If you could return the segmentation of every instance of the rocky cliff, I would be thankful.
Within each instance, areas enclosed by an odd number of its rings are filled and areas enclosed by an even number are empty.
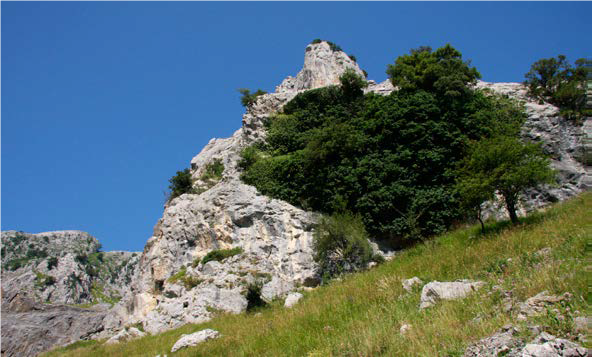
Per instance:
[[[59,231],[34,234],[14,231],[4,231],[2,237],[2,355],[11,356],[27,356],[34,355],[50,348],[97,336],[104,328],[103,320],[109,308],[130,293],[129,286],[134,279],[140,254],[129,252],[100,252],[100,243],[88,233],[77,231]]]
[[[254,188],[241,182],[237,165],[240,151],[246,146],[265,137],[264,122],[297,94],[306,90],[339,83],[339,77],[348,67],[362,75],[359,65],[341,51],[334,51],[327,42],[306,46],[303,69],[294,77],[288,77],[271,93],[260,96],[243,116],[242,127],[228,139],[212,139],[197,156],[191,160],[191,173],[200,194],[186,194],[172,200],[167,206],[144,250],[140,263],[138,280],[134,285],[134,297],[125,308],[131,315],[130,321],[143,323],[147,331],[156,332],[191,322],[209,320],[213,311],[222,310],[236,313],[247,309],[246,294],[249,286],[260,285],[263,298],[269,300],[285,297],[288,292],[302,286],[313,285],[318,282],[312,257],[312,228],[316,218],[314,213],[304,211],[285,202],[263,196]],[[581,148],[579,137],[582,128],[560,118],[557,108],[549,104],[539,104],[528,100],[523,86],[518,83],[493,83],[479,82],[478,88],[486,88],[525,101],[529,118],[523,129],[523,138],[542,142],[547,153],[553,156],[553,166],[560,171],[560,180],[557,186],[530,192],[523,207],[523,211],[535,209],[551,201],[563,200],[580,192],[584,186],[585,168],[578,160]],[[208,253],[219,249],[239,249],[240,253],[221,261],[199,262]],[[388,80],[381,83],[370,81],[366,91],[386,95],[395,90]],[[223,163],[224,169],[220,180],[203,179],[207,167],[214,162]],[[503,210],[494,210],[494,214],[503,215]],[[182,275],[184,280],[176,279],[176,275]]]
[[[115,303],[127,293],[140,257],[139,253],[117,251],[113,252],[99,252],[100,243],[88,233],[79,231],[59,231],[34,234],[14,231],[4,231],[2,235],[2,289],[5,293],[18,294],[43,303],[78,304]]]

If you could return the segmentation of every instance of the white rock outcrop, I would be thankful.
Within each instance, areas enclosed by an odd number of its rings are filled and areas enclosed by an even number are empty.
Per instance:
[[[175,343],[171,350],[171,354],[172,353],[184,348],[195,346],[200,343],[204,342],[208,340],[218,338],[221,336],[219,332],[215,330],[210,329],[206,329],[192,334],[186,334],[182,335],[180,339]]]
[[[421,309],[427,308],[433,306],[442,300],[451,300],[463,298],[485,285],[485,283],[479,281],[473,282],[475,281],[461,280],[463,281],[447,282],[442,282],[434,281],[429,283],[424,286],[421,293],[420,308]]]

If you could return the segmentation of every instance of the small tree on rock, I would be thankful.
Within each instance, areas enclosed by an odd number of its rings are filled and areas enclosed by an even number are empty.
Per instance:
[[[457,182],[457,188],[467,208],[480,212],[479,207],[485,201],[494,197],[496,190],[503,196],[504,202],[511,220],[514,224],[519,223],[516,212],[520,193],[529,188],[533,188],[544,183],[553,183],[556,174],[549,166],[549,161],[543,154],[539,145],[527,143],[523,143],[517,138],[504,136],[500,136],[481,140],[470,145],[469,152],[459,171],[459,178]]]

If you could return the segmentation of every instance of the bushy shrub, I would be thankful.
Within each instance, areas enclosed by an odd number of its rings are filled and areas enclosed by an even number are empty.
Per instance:
[[[247,287],[246,296],[248,305],[247,306],[247,311],[253,311],[254,309],[263,307],[267,305],[265,301],[261,297],[261,293],[262,285],[260,282],[250,283]]]
[[[170,184],[169,187],[169,192],[167,202],[183,194],[188,193],[194,193],[193,182],[189,168],[187,168],[182,171],[177,171],[176,175],[169,179]]]
[[[58,264],[58,258],[54,257],[50,257],[47,261],[47,269],[50,270],[57,266]]]
[[[235,255],[243,253],[243,252],[242,248],[238,247],[230,249],[228,249],[214,250],[206,254],[201,260],[202,264],[205,264],[210,261],[222,261],[227,258]]]
[[[258,96],[262,95],[267,93],[267,92],[260,89],[253,93],[248,89],[244,88],[242,88],[238,90],[241,94],[242,95],[241,99],[241,103],[244,107],[248,107],[255,103]]]
[[[344,273],[356,271],[365,268],[372,258],[372,250],[369,244],[367,234],[360,216],[356,216],[349,213],[344,213],[323,217],[315,229],[314,238],[314,248],[315,254],[314,259],[318,263],[320,275],[326,280]]]
[[[562,115],[570,119],[578,120],[587,115],[591,115],[592,111],[586,109],[586,80],[587,74],[590,70],[592,61],[582,58],[576,61],[576,67],[572,66],[564,55],[558,55],[557,58],[549,58],[539,60],[532,64],[530,71],[525,74],[526,79],[524,83],[527,87],[529,95],[541,101],[546,101],[559,107]]]
[[[35,285],[39,288],[44,289],[48,286],[55,285],[56,281],[55,277],[48,275],[46,275],[40,272],[36,272],[36,280]]]

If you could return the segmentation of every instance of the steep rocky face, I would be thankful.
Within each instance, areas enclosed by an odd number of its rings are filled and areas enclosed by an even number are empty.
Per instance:
[[[1,350],[2,356],[34,356],[51,348],[66,345],[82,339],[90,339],[103,329],[103,322],[108,306],[98,305],[91,309],[83,309],[70,306],[38,303],[17,293],[3,293],[1,328],[2,332],[2,345]]]
[[[353,69],[359,76],[365,77],[363,73],[360,69],[355,61],[342,51],[334,51],[328,42],[324,41],[316,44],[309,44],[305,50],[304,66],[296,77],[287,77],[276,89],[277,93],[291,92],[305,90],[339,84],[339,77],[348,69]]]
[[[96,239],[87,233],[79,231],[59,231],[34,234],[12,231],[2,232],[2,288],[5,293],[18,293],[39,302],[70,304],[89,304],[103,302],[114,302],[122,297],[129,289],[139,257],[139,253],[123,252],[99,252],[100,244]]]
[[[256,189],[241,182],[237,166],[240,151],[246,146],[265,137],[263,122],[301,91],[339,83],[339,77],[348,67],[363,75],[357,64],[341,51],[333,51],[326,42],[307,46],[304,67],[296,77],[289,77],[272,93],[260,96],[243,117],[242,128],[226,139],[212,139],[200,153],[190,161],[196,188],[207,190],[199,195],[186,194],[171,201],[167,206],[144,250],[140,263],[140,274],[134,289],[134,298],[126,307],[133,314],[129,321],[143,321],[147,331],[156,332],[186,323],[208,320],[216,310],[243,312],[248,304],[246,296],[249,285],[261,285],[261,295],[268,300],[284,296],[298,285],[314,285],[317,280],[315,263],[312,258],[312,227],[315,221],[315,214],[304,211],[285,202],[262,196]],[[240,248],[243,252],[221,262],[199,263],[199,259],[212,250]],[[224,166],[221,179],[213,185],[202,180],[206,166],[218,159]],[[187,280],[200,282],[195,286],[187,286],[171,281],[171,277],[182,271]]]
[[[349,67],[362,76],[361,68],[344,53],[332,51],[329,44],[324,42],[307,46],[303,68],[296,77],[288,77],[276,88],[276,92],[260,96],[243,116],[242,127],[228,139],[212,139],[197,156],[191,160],[191,169],[196,188],[205,191],[200,194],[186,194],[171,201],[165,208],[163,216],[158,222],[141,258],[138,278],[133,287],[133,299],[120,304],[117,317],[112,319],[111,325],[142,321],[147,331],[156,332],[191,322],[206,321],[218,310],[237,312],[244,311],[247,306],[246,294],[249,286],[259,285],[264,299],[283,297],[300,285],[310,285],[318,281],[312,248],[312,228],[317,216],[284,202],[260,195],[255,188],[241,183],[237,166],[240,152],[243,148],[265,137],[264,122],[301,91],[339,83],[339,76]],[[490,83],[480,82],[477,87],[490,89],[526,101],[529,118],[523,130],[523,137],[544,142],[545,150],[553,155],[553,165],[562,171],[559,186],[529,193],[526,206],[531,209],[553,200],[562,200],[581,191],[584,167],[576,161],[578,147],[577,138],[580,128],[560,118],[556,107],[529,102],[522,85],[517,83]],[[242,252],[219,262],[200,263],[200,259],[213,250],[240,248]],[[216,161],[222,162],[224,168],[221,178],[215,182],[203,180],[207,166]],[[395,89],[388,80],[381,83],[370,81],[366,91],[387,95]],[[495,213],[504,214],[499,208]]]

